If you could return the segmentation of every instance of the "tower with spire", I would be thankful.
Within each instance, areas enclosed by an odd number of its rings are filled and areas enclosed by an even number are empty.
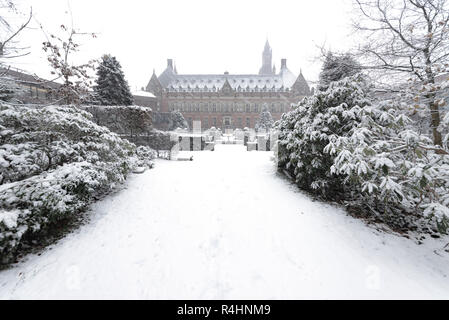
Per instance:
[[[262,54],[262,66],[259,71],[259,75],[274,75],[274,69],[272,63],[272,51],[267,38],[265,45],[264,50]]]

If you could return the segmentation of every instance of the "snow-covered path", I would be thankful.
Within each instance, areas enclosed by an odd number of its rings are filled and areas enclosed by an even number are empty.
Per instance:
[[[241,146],[218,146],[217,151],[196,153],[194,162],[157,161],[155,169],[131,178],[126,189],[94,205],[92,209],[92,221],[38,256],[33,255],[12,269],[0,272],[0,299],[52,298],[221,299],[380,298],[449,298],[449,254],[440,249],[449,241],[428,239],[424,245],[418,246],[411,240],[377,232],[360,221],[347,217],[341,209],[312,200],[276,173],[270,153],[260,152],[244,152]]]

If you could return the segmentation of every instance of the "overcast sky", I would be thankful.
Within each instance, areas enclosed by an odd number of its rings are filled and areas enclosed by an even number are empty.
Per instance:
[[[335,50],[345,50],[351,46],[350,23],[351,0],[229,0],[223,1],[207,0],[129,0],[125,1],[105,0],[17,0],[22,10],[32,5],[36,21],[40,22],[48,33],[58,29],[61,24],[70,24],[70,7],[76,29],[86,32],[96,32],[99,38],[93,39],[88,37],[79,39],[83,46],[77,58],[80,62],[98,58],[104,53],[109,53],[117,57],[133,90],[146,85],[154,68],[158,75],[166,68],[166,58],[173,58],[179,73],[220,73],[226,72],[243,74],[257,73],[261,65],[261,54],[267,37],[273,50],[273,61],[279,71],[281,58],[287,58],[287,67],[297,75],[301,68],[307,80],[316,81],[322,64],[315,60],[319,52],[317,47],[323,44]],[[27,30],[21,40],[32,47],[32,55],[16,62],[19,67],[48,78],[47,63],[41,49],[41,44],[45,39],[41,30]]]

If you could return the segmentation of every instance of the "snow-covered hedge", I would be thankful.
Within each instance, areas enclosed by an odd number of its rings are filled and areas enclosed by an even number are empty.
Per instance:
[[[134,135],[144,134],[152,130],[152,110],[149,108],[138,106],[105,106],[93,105],[91,106],[81,106],[83,110],[87,111],[93,115],[93,121],[99,125],[104,126],[114,132],[119,134]]]
[[[136,137],[130,138],[135,144],[140,145],[144,145],[156,151],[167,151],[171,150],[176,143],[173,139],[171,133],[154,129],[144,134],[146,135],[141,135]]]
[[[91,121],[92,117],[89,113],[74,107],[47,107],[38,109],[0,105],[0,262],[8,262],[20,247],[24,238],[31,238],[35,235],[44,235],[47,229],[58,224],[83,210],[90,202],[113,189],[117,183],[123,182],[129,173],[137,167],[152,166],[151,160],[155,155],[152,150],[144,147],[137,147],[133,144]]]
[[[406,116],[404,105],[396,105],[391,101],[378,102],[370,98],[369,85],[360,74],[331,84],[327,90],[306,98],[290,112],[285,115],[275,124],[279,131],[279,167],[295,178],[296,182],[301,188],[319,195],[326,199],[341,201],[375,218],[400,228],[411,228],[418,220],[432,229],[438,228],[441,233],[449,229],[449,158],[446,139],[446,150],[433,145],[429,136],[418,133],[412,120]],[[442,125],[449,125],[449,119],[447,115]]]

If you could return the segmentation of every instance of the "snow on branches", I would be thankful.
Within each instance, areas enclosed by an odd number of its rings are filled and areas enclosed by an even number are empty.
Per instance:
[[[80,44],[75,41],[76,37],[84,35],[88,35],[94,38],[97,36],[91,33],[83,33],[76,31],[73,27],[68,29],[65,25],[61,25],[61,29],[64,35],[60,37],[53,34],[50,35],[48,40],[43,43],[43,49],[48,55],[47,59],[53,71],[51,73],[56,76],[56,79],[62,79],[63,83],[56,89],[51,89],[53,95],[57,97],[60,102],[67,105],[72,104],[80,105],[83,102],[90,101],[90,94],[89,90],[92,84],[91,76],[89,75],[89,71],[94,69],[95,60],[82,64],[76,64],[72,61],[74,53],[78,52]]]
[[[356,116],[359,110],[370,102],[366,99],[368,85],[360,74],[356,76],[344,79],[338,82],[333,82],[326,91],[318,91],[314,96],[305,98],[290,112],[283,115],[281,119],[276,123],[276,127],[279,131],[279,166],[289,171],[290,175],[294,176],[297,184],[302,188],[318,194],[326,198],[330,198],[342,192],[342,178],[331,174],[330,169],[333,162],[333,155],[325,150],[330,141],[346,134],[359,120]]]
[[[280,130],[279,155],[279,166],[293,176],[300,187],[330,200],[340,200],[383,221],[400,228],[408,228],[418,221],[424,221],[433,230],[437,229],[441,232],[447,232],[449,225],[449,153],[446,135],[444,148],[434,145],[430,136],[419,132],[413,120],[407,116],[402,104],[410,103],[410,100],[400,101],[390,100],[376,101],[371,94],[370,87],[361,74],[336,82],[332,82],[327,90],[306,98],[290,112],[284,115],[275,126]],[[442,122],[443,127],[449,125],[449,118],[447,115]]]
[[[137,147],[133,144],[91,121],[92,115],[75,107],[47,107],[38,109],[0,105],[0,263],[10,261],[26,234],[28,239],[38,232],[42,233],[49,225],[56,225],[80,212],[93,200],[103,195],[125,180],[128,174],[137,168],[152,166],[151,160],[155,157],[154,151],[144,147]]]
[[[102,59],[97,69],[97,75],[96,86],[94,87],[95,95],[95,99],[100,105],[123,106],[133,105],[134,99],[127,82],[125,79],[124,74],[119,63],[116,58],[110,55],[103,55]]]
[[[179,110],[175,110],[170,113],[170,118],[171,124],[169,130],[169,131],[173,131],[179,128],[182,129],[188,129],[189,127],[188,123],[187,122],[182,114]]]

